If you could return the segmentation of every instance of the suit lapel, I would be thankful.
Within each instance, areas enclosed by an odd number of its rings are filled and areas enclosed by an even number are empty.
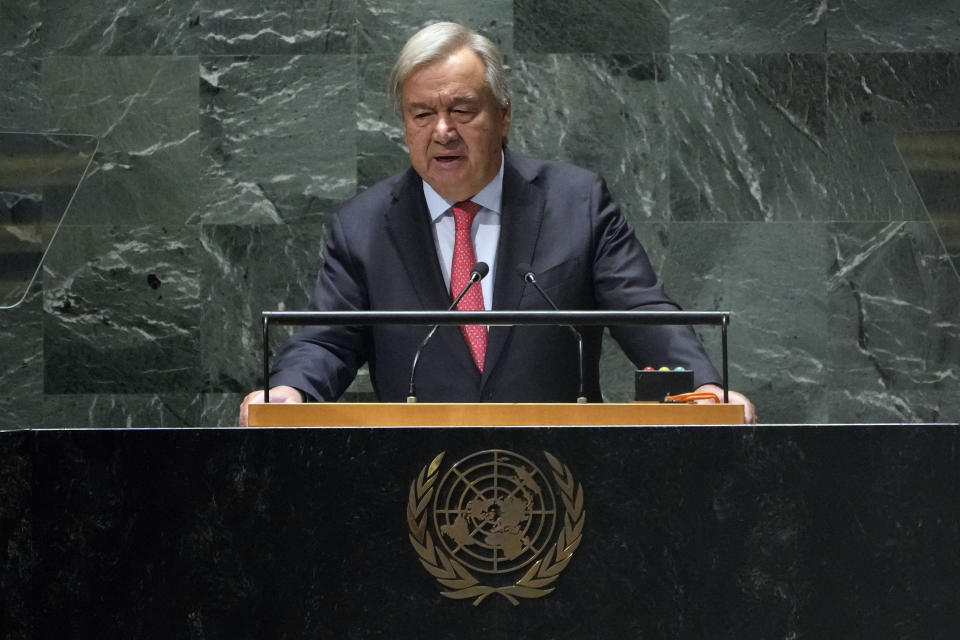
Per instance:
[[[397,187],[391,207],[385,213],[385,227],[395,246],[409,278],[417,294],[421,307],[426,310],[444,309],[448,303],[442,276],[436,257],[436,250],[430,224],[429,215],[423,195],[420,179],[411,168]]]
[[[421,179],[411,168],[397,187],[392,205],[385,214],[385,227],[399,253],[400,258],[407,273],[407,277],[415,289],[422,309],[439,311],[446,310],[451,302],[437,258],[437,250],[431,227],[430,217],[423,194]],[[440,329],[433,339],[444,343],[443,349],[464,368],[477,376],[478,372],[460,331]],[[424,336],[429,329],[424,327]]]
[[[524,283],[516,273],[516,266],[521,263],[532,263],[543,217],[545,202],[544,194],[532,181],[532,177],[521,174],[511,161],[510,154],[505,154],[505,161],[500,234],[497,253],[493,308],[507,311],[519,309]],[[490,327],[482,384],[486,384],[500,357],[512,331],[513,327]]]

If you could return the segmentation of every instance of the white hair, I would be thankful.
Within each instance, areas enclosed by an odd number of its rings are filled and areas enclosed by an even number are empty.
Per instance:
[[[450,22],[438,22],[421,29],[409,39],[403,48],[390,74],[387,88],[388,96],[397,113],[402,115],[402,87],[408,76],[417,68],[423,65],[435,62],[464,47],[468,48],[480,57],[486,67],[486,83],[499,107],[506,110],[510,104],[510,96],[506,82],[504,66],[498,49],[489,39],[462,25]]]

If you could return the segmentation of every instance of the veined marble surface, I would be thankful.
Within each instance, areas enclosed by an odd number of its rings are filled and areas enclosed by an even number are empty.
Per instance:
[[[833,55],[828,57],[829,67],[827,78],[829,111],[828,132],[831,138],[831,171],[836,210],[834,220],[929,220],[929,216],[919,197],[902,158],[895,147],[898,133],[927,129],[960,129],[960,55],[953,53],[886,54]]]
[[[514,0],[514,45],[517,52],[558,53],[582,52],[623,53],[649,53],[665,51],[669,48],[669,3],[658,0],[605,0],[601,5],[577,2],[552,2],[545,0]]]
[[[769,222],[830,219],[829,159],[830,151],[825,131],[827,102],[823,80],[827,63],[824,56],[789,54],[722,56],[704,55],[672,55],[669,80],[664,82],[670,114],[671,194],[671,215],[675,220],[732,221],[764,221]]]
[[[743,0],[736,2],[717,2],[710,0],[670,0],[671,52],[690,52],[733,53],[766,52],[814,53],[825,51],[829,13],[827,0],[783,0],[773,3],[756,0]]]
[[[181,225],[193,215],[200,196],[198,175],[200,150],[197,101],[197,60],[189,57],[88,57],[52,56],[44,59],[42,89],[50,129],[66,133],[85,133],[100,137],[100,151],[71,209],[70,225],[118,224],[124,226],[151,224]]]
[[[471,23],[503,47],[514,97],[512,150],[581,164],[603,174],[674,296],[686,309],[731,310],[731,384],[756,399],[762,421],[955,420],[960,412],[960,348],[955,201],[938,195],[952,179],[903,157],[896,141],[909,132],[960,131],[960,30],[955,3],[893,0],[791,0],[779,3],[687,0],[593,3],[504,0],[395,2],[385,0],[259,3],[210,0],[112,0],[98,4],[0,0],[0,129],[85,133],[101,137],[101,149],[53,248],[40,281],[21,310],[0,316],[0,381],[11,393],[0,396],[0,426],[209,426],[233,423],[241,394],[260,384],[259,310],[304,308],[322,252],[325,219],[350,195],[407,166],[400,123],[385,102],[384,78],[405,37],[430,20],[453,19]],[[604,357],[604,392],[612,401],[631,398],[633,370],[612,344]],[[705,343],[718,356],[720,338],[703,329]],[[362,372],[351,397],[370,394]],[[956,156],[956,136],[946,138],[947,156]],[[52,200],[63,196],[50,188],[41,197]]]
[[[511,59],[514,107],[509,147],[527,155],[564,160],[590,168],[603,176],[629,216],[638,220],[663,218],[668,212],[668,162],[661,152],[668,147],[668,129],[664,126],[663,97],[660,85],[665,73],[662,57],[650,55],[623,55],[521,54]]]
[[[952,0],[929,0],[918,4],[909,0],[829,0],[830,17],[827,38],[829,49],[836,51],[862,52],[873,51],[957,51],[960,47],[960,7]]]
[[[357,101],[356,57],[343,55],[308,55],[300,56],[227,57],[201,58],[201,135],[203,143],[202,205],[196,222],[229,224],[312,221],[333,209],[356,192],[356,120],[353,110]]]
[[[194,227],[119,227],[93,225],[65,227],[62,231],[62,250],[49,254],[45,264],[44,315],[44,389],[46,393],[127,393],[192,391],[198,389],[200,361],[199,337],[200,285],[198,266],[200,247]]]

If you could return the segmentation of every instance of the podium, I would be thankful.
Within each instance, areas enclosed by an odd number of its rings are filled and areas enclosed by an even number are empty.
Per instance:
[[[360,638],[498,640],[529,638],[620,640],[627,638],[834,638],[951,638],[960,636],[960,500],[960,425],[805,425],[696,427],[616,426],[223,428],[30,430],[0,433],[0,539],[8,553],[0,572],[0,619],[10,638],[126,638],[140,640],[179,638]],[[443,453],[431,488],[442,495],[446,472],[460,460],[483,471],[502,459],[506,450],[537,465],[537,486],[562,463],[555,503],[578,518],[569,529],[559,518],[542,544],[528,534],[557,572],[554,582],[533,587],[553,592],[515,604],[495,592],[474,607],[475,598],[453,599],[443,594],[471,588],[442,582],[411,537],[424,536],[409,523],[420,524],[432,463]],[[499,587],[520,581],[533,563],[504,578],[468,569],[481,586]],[[579,545],[562,571],[555,556],[560,533]],[[452,544],[441,523],[432,548]],[[601,407],[562,405],[561,414]],[[498,478],[512,481],[518,473],[500,468]],[[433,512],[445,517],[445,499]],[[405,410],[437,410],[425,404]]]
[[[431,426],[435,427],[458,426],[543,426],[560,427],[564,426],[637,425],[723,425],[744,424],[744,414],[742,405],[638,402],[578,404],[558,403],[311,403],[295,404],[273,403],[250,405],[249,424],[255,427],[373,427]]]

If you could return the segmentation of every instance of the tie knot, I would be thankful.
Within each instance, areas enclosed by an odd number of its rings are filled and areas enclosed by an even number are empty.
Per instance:
[[[452,207],[452,210],[456,221],[465,220],[471,223],[473,219],[482,207],[476,203],[468,200],[455,203]]]

